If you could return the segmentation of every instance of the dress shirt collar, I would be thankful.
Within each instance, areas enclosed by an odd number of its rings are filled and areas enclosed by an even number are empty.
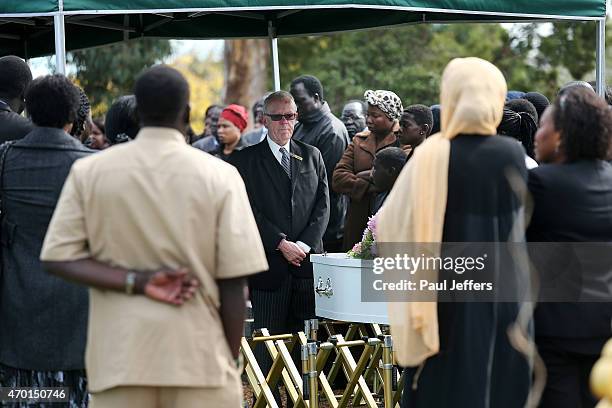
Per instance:
[[[284,147],[289,154],[290,152],[290,143],[291,139],[283,146],[280,145],[273,141],[268,135],[266,138],[268,142],[268,144],[275,158],[281,163],[282,158],[282,154],[280,152],[280,147]]]
[[[173,128],[161,127],[143,127],[139,132],[136,137],[135,141],[153,142],[157,143],[162,142],[173,142],[186,143],[184,135],[177,130]]]

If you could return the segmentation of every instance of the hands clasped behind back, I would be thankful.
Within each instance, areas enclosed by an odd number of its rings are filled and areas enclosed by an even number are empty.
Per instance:
[[[137,291],[154,300],[179,306],[193,297],[199,285],[199,281],[195,277],[188,268],[180,268],[175,270],[165,268],[157,271],[145,272],[140,272],[137,281]]]

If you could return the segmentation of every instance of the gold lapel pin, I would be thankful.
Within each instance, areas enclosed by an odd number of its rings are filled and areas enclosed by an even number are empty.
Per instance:
[[[300,161],[304,160],[303,159],[302,157],[293,153],[291,153],[291,156],[296,159]]]

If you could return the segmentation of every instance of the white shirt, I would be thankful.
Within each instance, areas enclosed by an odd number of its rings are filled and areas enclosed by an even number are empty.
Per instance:
[[[281,153],[279,148],[284,147],[286,151],[290,154],[290,142],[291,138],[283,147],[275,142],[269,137],[267,137],[267,140],[270,148],[274,156],[278,162],[282,165],[282,153]]]
[[[281,147],[284,147],[290,155],[290,140],[283,146],[280,145],[275,142],[269,137],[267,137],[267,141],[272,152],[277,161],[282,165],[282,154],[280,151]],[[296,244],[306,253],[310,253],[311,247],[305,243],[301,241],[297,241]]]
[[[538,167],[538,163],[532,158],[526,155],[525,156],[525,161],[527,169],[532,169]]]

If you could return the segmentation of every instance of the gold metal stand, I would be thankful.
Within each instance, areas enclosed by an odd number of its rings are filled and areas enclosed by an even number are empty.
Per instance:
[[[278,404],[273,397],[273,392],[281,380],[295,408],[319,408],[320,398],[325,399],[332,408],[344,408],[349,406],[365,406],[369,408],[378,408],[381,400],[384,404],[384,408],[398,408],[402,390],[402,381],[397,379],[398,370],[393,361],[393,342],[390,334],[385,334],[379,325],[349,324],[345,335],[338,333],[340,325],[334,322],[325,321],[320,323],[329,336],[329,340],[321,343],[317,341],[320,325],[317,319],[305,321],[304,333],[271,335],[267,329],[258,330],[251,339],[243,338],[241,342],[241,350],[245,363],[245,373],[256,398],[255,408],[267,407],[276,408]],[[254,356],[253,350],[256,344],[264,344],[273,361],[270,371],[265,376]],[[348,383],[340,395],[336,395],[330,385],[340,372],[345,375]],[[295,346],[300,347],[301,375],[291,356],[291,351]],[[327,374],[325,370],[326,364],[333,355],[333,363]]]

